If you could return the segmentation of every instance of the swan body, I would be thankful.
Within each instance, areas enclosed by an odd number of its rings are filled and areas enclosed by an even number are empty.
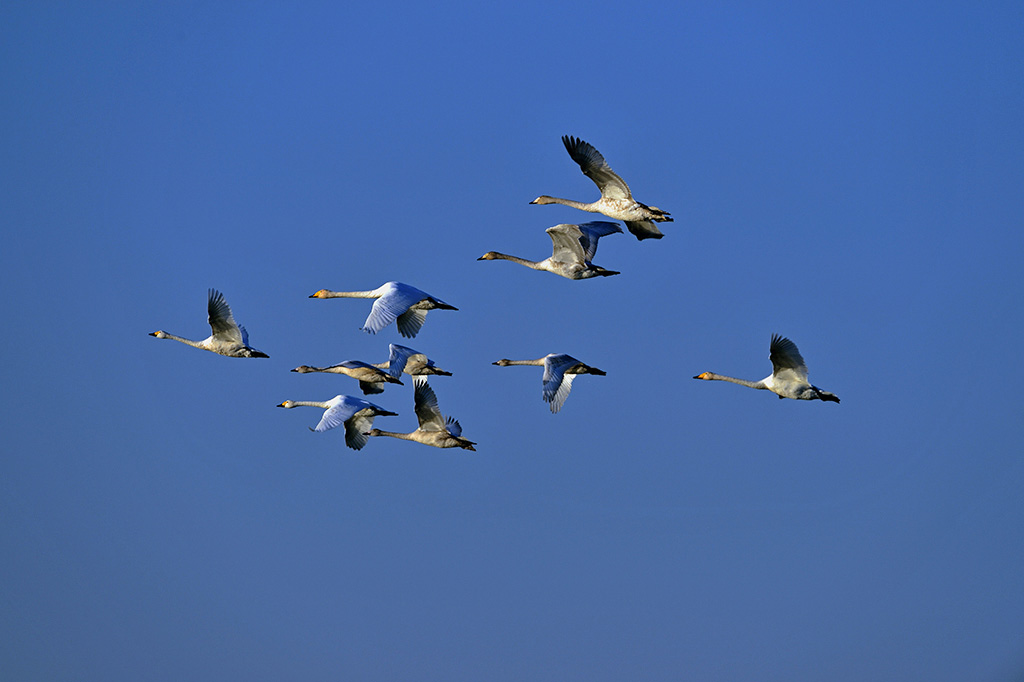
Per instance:
[[[570,136],[563,136],[562,141],[571,157],[597,186],[602,196],[595,202],[587,203],[543,195],[530,202],[537,205],[560,204],[590,212],[599,213],[611,218],[624,221],[630,231],[640,240],[651,238],[659,239],[664,236],[654,223],[673,221],[669,213],[653,206],[648,206],[633,199],[630,189],[624,180],[610,168],[602,155],[592,146],[583,140]]]
[[[582,374],[590,374],[604,376],[606,372],[587,365],[573,357],[566,354],[551,354],[536,360],[514,360],[502,359],[491,364],[504,367],[517,365],[545,367],[542,379],[543,387],[542,396],[544,401],[548,402],[552,413],[557,413],[561,408],[570,393],[572,383],[575,376]]]
[[[773,334],[770,345],[770,359],[773,365],[773,373],[761,381],[750,381],[717,374],[710,372],[702,372],[693,379],[725,381],[756,389],[773,391],[781,398],[801,400],[819,400],[839,403],[840,399],[833,393],[824,391],[809,383],[807,366],[795,344],[787,338]]]
[[[370,298],[375,299],[370,313],[361,329],[369,333],[377,333],[392,322],[396,322],[400,335],[414,338],[424,323],[427,311],[437,309],[454,310],[458,309],[412,286],[392,280],[373,290],[367,291],[342,292],[323,289],[316,292],[309,298]]]
[[[212,332],[211,336],[200,341],[196,341],[170,334],[161,330],[149,334],[160,339],[169,339],[178,341],[190,346],[206,350],[229,357],[268,358],[267,354],[250,347],[246,329],[234,320],[231,310],[222,293],[214,289],[208,289],[208,319]]]
[[[397,433],[373,429],[364,435],[371,437],[385,436],[412,441],[438,448],[449,448],[458,447],[475,452],[475,443],[461,437],[462,429],[458,421],[450,417],[445,418],[440,411],[436,395],[428,383],[427,377],[419,374],[413,378],[415,409],[419,425],[415,431],[408,433]]]
[[[342,374],[356,379],[364,394],[375,394],[383,392],[383,383],[391,383],[402,384],[399,378],[394,376],[380,368],[365,362],[349,360],[324,368],[303,365],[290,371],[304,373],[316,372]]]
[[[591,263],[596,253],[598,241],[601,237],[622,232],[622,228],[616,223],[604,221],[595,221],[577,225],[569,224],[562,224],[551,227],[546,230],[553,243],[552,256],[542,261],[533,261],[493,251],[484,254],[477,260],[508,260],[536,270],[544,271],[575,280],[621,274],[616,271],[609,270]]]
[[[394,416],[398,413],[389,411],[360,398],[344,395],[338,395],[327,401],[297,401],[287,400],[277,406],[284,408],[292,408],[302,406],[318,407],[326,410],[317,426],[309,430],[316,432],[324,432],[344,423],[346,433],[345,438],[347,446],[356,450],[362,449],[367,441],[366,430],[371,427],[376,416]]]

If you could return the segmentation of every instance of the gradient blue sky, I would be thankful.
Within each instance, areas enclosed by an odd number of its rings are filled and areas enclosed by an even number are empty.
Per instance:
[[[1024,400],[1020,395],[1024,244],[1024,6],[1020,3],[525,3],[500,4],[6,3],[0,9],[0,178],[4,453],[0,463],[0,667],[10,680],[931,680],[1020,680],[1024,674]],[[394,278],[415,285],[461,308],[432,314],[412,345],[455,374],[431,381],[444,411],[458,418],[479,452],[443,451],[384,438],[351,452],[339,432],[311,434],[318,410],[276,410],[282,399],[322,400],[358,389],[348,377],[290,374],[295,365],[385,360],[395,327],[373,336],[359,332],[369,302],[309,300],[316,289],[369,289]],[[561,147],[563,133],[594,143],[643,201],[673,212],[662,241],[604,238],[596,262],[622,275],[579,283],[476,257],[491,249],[539,259],[551,254],[545,227],[595,218],[565,207],[527,205],[539,193],[589,200],[598,194]],[[789,400],[691,377],[704,369],[757,380],[767,375],[769,335],[786,334],[800,346],[815,384],[842,397],[842,405]],[[146,336],[156,329],[203,339],[207,288],[219,288],[268,360],[234,360]],[[540,369],[492,367],[496,359],[535,357],[565,351],[609,373],[580,379],[560,415],[550,415],[541,399]],[[374,400],[400,415],[377,420],[382,429],[414,428],[410,381]]]

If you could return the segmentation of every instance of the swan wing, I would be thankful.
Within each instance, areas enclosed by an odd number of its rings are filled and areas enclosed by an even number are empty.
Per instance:
[[[366,434],[372,427],[374,416],[372,410],[360,410],[345,422],[345,435],[346,445],[355,450],[359,450],[363,448],[369,440]]]
[[[556,412],[561,408],[571,389],[571,385],[574,375],[567,375],[566,370],[580,362],[571,356],[563,354],[553,354],[546,357],[544,363],[544,373],[542,378],[543,386],[543,400],[550,403],[551,411]]]
[[[389,349],[390,353],[389,360],[388,373],[396,379],[400,378],[411,356],[419,353],[413,349],[397,344],[390,344]]]
[[[784,337],[773,334],[770,346],[770,359],[773,365],[773,379],[789,382],[807,383],[807,367],[795,343]]]
[[[625,181],[610,168],[601,154],[590,144],[578,138],[563,135],[562,140],[570,156],[580,167],[583,173],[592,179],[599,189],[603,197],[615,199],[632,199],[631,192]]]
[[[414,381],[414,403],[420,429],[426,431],[440,431],[445,429],[445,422],[440,410],[436,395],[430,386],[425,376],[415,376]]]
[[[397,324],[400,334],[405,337],[410,338],[415,337],[423,325],[428,311],[424,310],[410,309],[397,317]]]
[[[376,394],[384,393],[384,382],[375,382],[359,381],[360,388],[365,395]]]
[[[584,236],[579,227],[572,224],[561,224],[548,228],[546,232],[553,242],[552,260],[564,263],[577,263],[582,264],[586,260],[584,247],[582,243]]]
[[[461,436],[462,428],[459,422],[451,417],[446,418],[446,426],[448,431],[452,436],[457,437]]]
[[[381,287],[382,295],[374,301],[371,311],[364,324],[363,330],[375,334],[393,322],[413,305],[424,299],[426,294],[412,287],[395,282],[389,282]]]
[[[617,223],[606,221],[593,221],[577,225],[582,235],[580,241],[584,251],[584,260],[588,263],[592,261],[596,253],[599,238],[612,234],[623,232],[622,227]]]
[[[630,232],[636,236],[640,240],[651,238],[656,239],[661,239],[664,235],[653,221],[624,221]]]
[[[208,320],[214,336],[217,341],[224,341],[247,345],[243,340],[243,335],[233,317],[231,310],[222,293],[214,289],[208,289]]]
[[[561,382],[549,400],[550,409],[552,413],[557,413],[561,408],[570,393],[573,380],[578,375],[570,374],[564,374]]]
[[[339,426],[348,420],[355,412],[370,404],[365,401],[347,396],[337,396],[330,401],[331,405],[325,412],[317,426],[313,430],[316,432],[323,432]]]

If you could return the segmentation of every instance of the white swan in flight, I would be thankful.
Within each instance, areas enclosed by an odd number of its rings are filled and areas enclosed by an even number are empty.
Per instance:
[[[839,403],[840,399],[833,393],[824,391],[809,383],[807,366],[796,345],[787,338],[773,334],[770,345],[770,359],[773,365],[773,374],[760,381],[750,381],[717,374],[710,372],[702,372],[693,379],[725,381],[756,389],[770,390],[782,398],[802,400],[813,400],[817,399]]]
[[[290,371],[300,373],[311,373],[315,372],[341,374],[348,376],[357,380],[364,394],[377,394],[383,392],[385,383],[395,383],[401,385],[403,381],[378,367],[361,361],[349,360],[327,367],[317,367],[302,365]]]
[[[440,411],[436,395],[429,385],[426,375],[413,376],[415,409],[419,424],[415,431],[408,433],[397,433],[373,429],[364,435],[371,437],[385,436],[412,441],[439,448],[449,448],[458,447],[475,452],[475,443],[462,437],[462,428],[458,421],[450,417],[445,418]]]
[[[230,308],[222,293],[211,288],[208,292],[208,319],[212,332],[211,336],[201,341],[196,341],[173,335],[161,330],[148,334],[157,338],[175,340],[191,346],[230,357],[261,358],[269,358],[267,354],[250,347],[246,329],[235,322]]]
[[[425,320],[427,312],[434,309],[457,310],[458,309],[412,286],[392,280],[373,290],[348,292],[333,291],[322,289],[313,294],[309,298],[369,298],[376,299],[372,306],[370,313],[361,329],[369,333],[376,333],[394,321],[403,337],[415,337]]]
[[[599,238],[623,231],[617,223],[602,221],[594,221],[577,225],[569,224],[561,224],[546,229],[553,243],[552,256],[542,261],[532,261],[503,253],[491,251],[482,256],[477,260],[508,260],[536,270],[546,271],[573,280],[621,274],[616,271],[609,270],[591,263],[596,253]]]
[[[651,238],[659,239],[664,236],[654,223],[673,221],[669,213],[653,206],[648,206],[633,199],[630,189],[624,180],[610,168],[602,155],[592,146],[583,140],[569,136],[563,136],[562,140],[570,156],[580,167],[583,173],[594,181],[601,193],[601,198],[594,202],[586,203],[544,195],[538,197],[530,204],[561,204],[589,212],[600,213],[611,218],[624,221],[630,231],[640,240]]]
[[[491,364],[504,367],[518,365],[544,367],[542,396],[544,401],[549,403],[551,412],[556,413],[560,410],[570,392],[573,379],[579,374],[607,375],[604,371],[587,365],[573,357],[566,354],[551,354],[536,360],[514,360],[502,359]]]
[[[360,398],[344,395],[338,395],[327,401],[297,401],[287,400],[277,406],[284,408],[292,408],[302,406],[318,407],[326,410],[317,426],[309,430],[316,432],[324,432],[344,423],[346,433],[345,438],[347,446],[356,450],[362,449],[367,441],[366,430],[371,427],[376,416],[394,416],[398,413],[389,411]]]

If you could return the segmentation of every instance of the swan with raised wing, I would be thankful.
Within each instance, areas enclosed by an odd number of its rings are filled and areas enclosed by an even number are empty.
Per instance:
[[[594,221],[577,225],[571,224],[562,224],[547,228],[546,232],[552,240],[553,247],[552,256],[542,261],[532,261],[503,253],[492,251],[484,254],[477,260],[505,260],[517,263],[536,270],[545,271],[573,280],[621,274],[616,271],[609,270],[591,263],[596,253],[599,238],[623,231],[617,223],[602,221]]]
[[[246,329],[234,320],[231,310],[222,293],[214,289],[208,289],[208,322],[212,331],[211,336],[200,341],[196,341],[170,334],[161,330],[149,334],[160,339],[171,339],[187,345],[230,357],[259,358],[269,358],[267,354],[250,347]]]
[[[414,403],[419,425],[415,431],[408,433],[389,432],[374,428],[364,435],[371,437],[385,436],[412,441],[439,448],[451,448],[458,447],[475,452],[475,443],[461,436],[462,428],[458,421],[449,416],[445,418],[440,411],[436,395],[429,385],[426,375],[414,376]]]
[[[392,280],[373,290],[344,292],[322,289],[313,294],[309,298],[362,298],[375,299],[370,312],[361,330],[375,334],[392,322],[396,322],[400,335],[407,337],[415,337],[425,320],[427,312],[434,309],[457,310],[459,309],[412,286]]]
[[[781,398],[801,400],[819,400],[839,403],[840,399],[833,393],[824,391],[809,383],[807,366],[796,345],[787,338],[772,334],[770,345],[770,359],[773,365],[773,371],[771,375],[759,381],[750,381],[717,374],[710,372],[704,372],[692,378],[696,379],[725,381],[756,389],[773,391]]]
[[[624,221],[628,229],[640,240],[651,238],[659,239],[664,236],[654,223],[673,221],[669,213],[653,206],[648,206],[633,199],[630,189],[624,180],[610,168],[602,155],[593,146],[582,140],[571,136],[563,136],[562,141],[570,156],[597,186],[602,196],[595,202],[587,203],[545,195],[537,197],[531,204],[561,204],[589,212],[600,213],[611,218]]]

